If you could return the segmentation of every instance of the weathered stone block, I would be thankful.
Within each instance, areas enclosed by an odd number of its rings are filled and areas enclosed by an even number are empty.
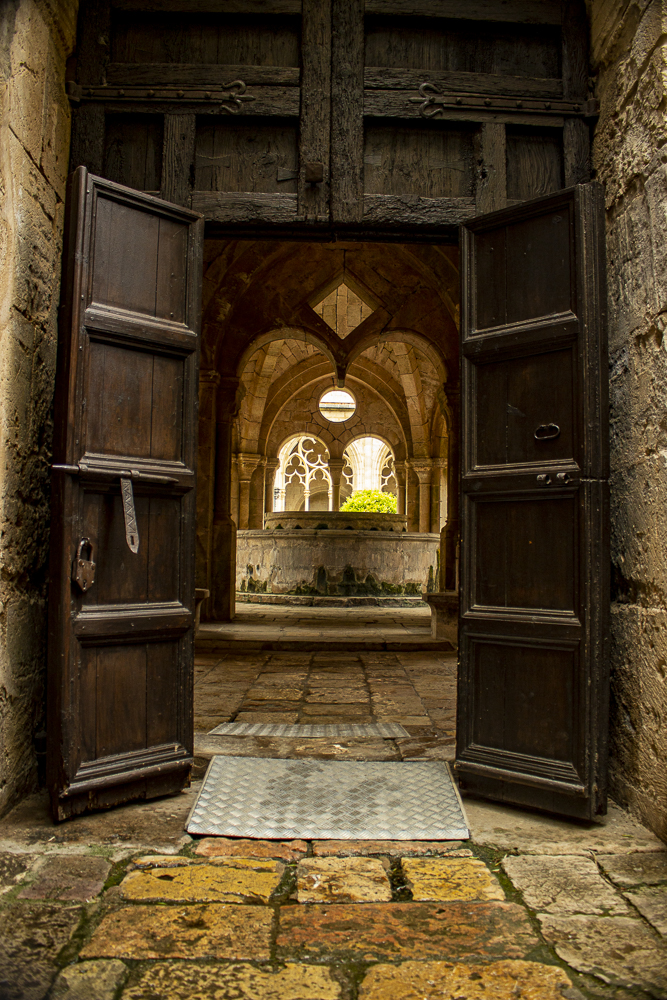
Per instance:
[[[474,858],[403,858],[402,867],[414,899],[420,901],[495,900],[505,900],[505,895],[503,889],[484,863]]]
[[[307,854],[307,842],[300,840],[284,842],[261,840],[236,839],[220,837],[207,837],[198,841],[195,851],[197,856],[211,858],[225,857],[274,858],[289,862],[298,860]]]
[[[198,903],[267,901],[282,879],[284,867],[279,861],[235,857],[218,859],[216,864],[188,864],[168,869],[163,866],[130,872],[120,885],[121,898],[143,902],[167,902]]]
[[[562,914],[566,913],[609,914],[621,916],[628,914],[628,907],[622,897],[602,877],[594,861],[590,858],[571,856],[520,856],[504,858],[503,867],[515,886],[522,891],[525,902],[533,909],[543,912]]]
[[[624,893],[627,898],[648,921],[663,937],[667,937],[667,886],[653,886]]]
[[[82,958],[169,959],[252,959],[258,961],[268,961],[273,913],[266,907],[229,904],[176,906],[136,905],[126,907],[105,916],[90,941],[80,952]]]
[[[210,1000],[214,997],[242,997],[246,1000],[338,1000],[342,996],[341,987],[327,968],[289,964],[275,971],[245,965],[203,966],[192,963],[156,963],[142,973],[137,983],[124,991],[123,1000],[144,1000],[148,997],[167,997],[171,1000]]]
[[[100,893],[112,865],[106,858],[75,855],[73,856],[53,856],[40,859],[35,868],[35,878],[19,892],[19,898],[30,899],[50,899],[88,901]]]
[[[376,965],[369,970],[360,986],[359,1000],[464,1000],[507,1000],[514,997],[523,997],[527,1000],[562,1000],[564,993],[572,984],[567,974],[557,967],[522,961],[498,961],[481,965],[454,965],[443,962],[419,962],[407,961],[397,965]]]
[[[339,858],[333,857],[326,858],[320,857],[300,861],[297,870],[298,899],[300,903],[354,903],[391,901],[392,892],[386,868],[380,860],[364,857]]]
[[[634,853],[628,854],[599,855],[597,861],[607,876],[616,884],[622,886],[649,885],[663,883],[667,884],[667,853]]]
[[[455,902],[447,905],[417,903],[316,905],[307,907],[288,907],[281,910],[277,948],[278,958],[320,959],[326,956],[372,959],[398,959],[491,960],[501,958],[522,958],[539,943],[524,909],[516,904],[496,902]]]
[[[119,989],[124,984],[129,972],[128,967],[120,960],[97,960],[79,963],[68,967],[61,972],[50,994],[51,1000],[115,1000]]]
[[[602,979],[623,985],[638,986],[657,996],[665,995],[667,988],[667,947],[650,928],[638,919],[576,915],[569,916],[539,915],[542,932],[547,942],[553,946],[560,958],[577,971],[592,974]]]

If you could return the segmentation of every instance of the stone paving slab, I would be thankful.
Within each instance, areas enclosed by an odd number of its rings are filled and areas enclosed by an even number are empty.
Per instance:
[[[539,815],[516,808],[464,797],[465,806],[472,838],[477,845],[525,854],[556,855],[624,854],[638,852],[664,852],[665,846],[656,836],[633,820],[629,815],[614,803],[610,801],[607,815],[598,823],[590,823],[560,819],[546,815]]]
[[[300,903],[346,903],[389,902],[392,897],[391,887],[386,868],[380,860],[366,857],[332,858],[311,858],[300,861],[297,868],[297,898]]]
[[[505,894],[500,884],[483,862],[473,858],[404,858],[401,863],[408,887],[412,890],[413,900],[422,901],[487,900],[505,900]]]
[[[0,923],[0,997],[4,1000],[43,1000],[59,970],[56,961],[58,954],[67,943],[78,924],[82,913],[81,907],[23,902],[15,902],[2,911]]]
[[[427,856],[443,855],[472,857],[472,853],[469,849],[461,847],[462,841],[401,841],[379,840],[314,840],[313,845],[313,854],[320,857],[337,856],[343,857],[352,856],[380,855],[394,857]]]
[[[524,1000],[563,1000],[564,991],[572,987],[570,978],[558,967],[523,961],[501,961],[480,965],[454,965],[443,962],[418,962],[409,961],[396,965],[376,965],[370,969],[360,985],[359,1000],[478,1000],[513,1000],[518,997]]]
[[[602,855],[597,858],[599,864],[607,876],[616,884],[620,886],[651,885],[667,883],[667,852],[646,854],[640,853],[613,855]]]
[[[285,868],[281,862],[272,860],[234,857],[216,859],[216,864],[193,863],[168,870],[163,866],[129,872],[121,884],[119,893],[123,899],[141,902],[209,903],[220,902],[267,902],[280,883]]]
[[[123,858],[139,850],[154,850],[160,853],[177,853],[192,839],[184,833],[185,821],[199,792],[200,784],[194,781],[192,786],[176,795],[154,800],[149,803],[140,802],[75,817],[62,824],[55,825],[51,817],[46,792],[29,796],[0,821],[0,851],[37,854],[50,853],[88,854],[91,844],[104,850],[112,860]]]
[[[642,915],[663,937],[667,937],[667,886],[655,886],[638,889],[624,894]]]
[[[505,871],[516,888],[522,892],[525,902],[533,909],[545,913],[563,914],[567,913],[630,915],[627,904],[621,895],[613,889],[601,875],[594,859],[577,856],[514,856],[505,858],[502,864]]]
[[[307,854],[308,846],[304,840],[295,840],[286,842],[263,840],[252,840],[241,838],[212,838],[199,839],[195,851],[196,856],[205,858],[234,857],[273,858],[288,862],[299,860]]]
[[[130,960],[157,959],[222,959],[267,961],[270,956],[270,942],[273,919],[273,911],[267,907],[238,904],[214,904],[175,906],[144,905],[129,905],[106,915],[80,954],[84,958],[122,958]]]
[[[356,960],[397,959],[489,960],[499,958],[523,958],[540,943],[524,909],[516,904],[497,902],[457,902],[444,906],[430,903],[354,904],[298,906],[281,908],[277,948],[278,959],[320,960],[329,955]]]
[[[249,737],[208,736],[207,734],[195,733],[195,755],[197,759],[210,760],[214,755],[260,757],[275,759],[301,759],[384,760],[400,761],[401,757],[394,741],[385,739],[350,739],[342,741],[316,738],[298,739],[278,737]]]
[[[257,968],[244,964],[202,966],[191,963],[156,963],[143,972],[137,982],[123,992],[123,1000],[146,1000],[157,997],[172,1000],[214,1000],[233,997],[245,1000],[339,1000],[342,996],[341,987],[327,968],[289,964],[284,968],[275,970]]]
[[[90,901],[101,892],[111,867],[111,863],[107,858],[75,855],[40,857],[31,874],[37,876],[17,894],[21,899],[40,899],[82,901]]]
[[[60,973],[50,995],[50,1000],[115,1000],[119,989],[127,979],[129,969],[124,963],[116,959],[94,960],[69,966]]]
[[[602,917],[586,915],[559,916],[553,915],[538,915],[544,937],[555,949],[560,958],[577,971],[594,975],[608,982],[637,986],[660,998],[667,997],[667,945],[641,920],[622,917]]]
[[[23,877],[33,864],[35,860],[31,855],[25,854],[4,853],[0,855],[0,895],[5,893],[16,887],[21,881]]]

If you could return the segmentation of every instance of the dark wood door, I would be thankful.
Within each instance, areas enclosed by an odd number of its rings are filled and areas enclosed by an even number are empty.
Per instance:
[[[558,194],[476,219],[462,229],[462,572],[457,770],[462,786],[484,796],[586,818],[605,811],[608,665],[606,641],[609,598],[607,360],[603,255],[604,209],[600,186],[581,185]]]
[[[189,779],[193,746],[192,696],[193,654],[195,485],[199,337],[203,223],[197,214],[91,175],[81,166],[69,179],[55,418],[49,640],[48,780],[54,816],[60,820],[87,809],[178,791]]]

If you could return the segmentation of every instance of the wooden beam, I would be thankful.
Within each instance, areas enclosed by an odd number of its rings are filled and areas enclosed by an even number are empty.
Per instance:
[[[298,87],[300,82],[300,71],[298,67],[284,67],[210,64],[152,63],[123,63],[111,62],[107,70],[107,83],[111,86],[140,86],[153,88],[162,84],[171,86],[224,88],[233,81],[241,79],[248,86],[287,86]]]
[[[364,0],[333,0],[332,75],[331,184],[331,210],[334,223],[360,222],[363,214],[363,122],[364,102],[363,79],[364,47]]]
[[[189,208],[194,177],[196,116],[192,114],[166,114],[164,118],[164,128],[161,189],[161,197],[169,201]]]
[[[301,43],[302,59],[301,102],[299,153],[298,198],[298,215],[320,221],[328,221],[329,211],[329,188],[331,105],[331,0],[303,0]],[[318,183],[309,183],[305,174],[313,169],[307,165],[321,163],[323,167],[323,181]]]
[[[591,177],[590,150],[590,132],[588,123],[579,119],[565,121],[563,133],[564,182],[566,187],[589,181]]]
[[[182,98],[177,98],[175,94],[166,94],[161,87],[156,89],[154,98],[139,90],[131,91],[125,88],[122,94],[114,88],[98,88],[92,90],[92,96],[88,97],[84,91],[82,103],[101,103],[108,111],[116,113],[167,114],[175,113],[222,116],[232,113],[225,108],[225,98],[206,100],[203,91],[184,92]],[[298,118],[300,107],[300,93],[297,87],[256,87],[247,92],[255,99],[242,104],[239,113],[232,116],[242,122],[246,117],[269,116]]]
[[[544,98],[548,100],[558,100],[563,98],[562,78],[536,78],[465,72],[450,72],[416,69],[405,69],[378,67],[366,67],[364,74],[364,89],[369,90],[409,90],[418,91],[420,85],[425,82],[431,83],[443,91],[513,96],[520,95],[533,98]]]
[[[77,58],[77,82],[85,87],[104,84],[106,68],[110,58],[111,15],[110,0],[84,0],[79,8]]]
[[[83,165],[92,173],[96,175],[102,175],[104,166],[105,121],[105,110],[102,105],[92,104],[75,108],[72,117],[72,129],[70,151],[70,172]]]
[[[293,223],[297,217],[297,196],[293,194],[250,194],[243,192],[212,192],[195,190],[192,195],[191,202],[192,209],[203,214],[207,220],[225,223],[242,223],[259,225]]]
[[[378,14],[386,16],[396,15],[474,20],[532,24],[561,24],[561,0],[467,0],[463,2],[459,0],[366,0],[366,14]]]
[[[365,117],[417,120],[425,124],[430,121],[473,122],[495,121],[507,124],[530,125],[562,128],[564,119],[562,111],[532,110],[523,103],[521,109],[513,109],[512,105],[516,103],[505,98],[493,101],[492,105],[486,108],[482,99],[476,98],[476,106],[471,106],[472,102],[468,102],[460,107],[456,106],[453,99],[451,105],[438,105],[437,114],[424,117],[420,114],[420,102],[412,102],[406,91],[389,91],[369,90],[364,92],[364,103],[363,108]],[[505,101],[507,108],[498,107]]]
[[[442,198],[428,198],[415,195],[365,195],[363,200],[364,208],[363,223],[394,226],[398,224],[412,226],[448,226],[457,225],[475,215],[475,199],[466,197]]]
[[[505,125],[495,122],[484,123],[475,138],[476,187],[475,192],[476,210],[477,214],[491,212],[505,207],[507,198],[506,143],[506,134]]]
[[[585,8],[581,0],[565,0],[562,34],[562,61],[563,89],[565,99],[580,102],[586,101],[588,94],[588,27]]]

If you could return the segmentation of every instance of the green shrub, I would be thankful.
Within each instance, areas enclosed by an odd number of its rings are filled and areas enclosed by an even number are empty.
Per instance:
[[[355,491],[340,507],[341,512],[366,512],[397,513],[397,498],[392,494],[382,492],[378,490],[369,489]]]

